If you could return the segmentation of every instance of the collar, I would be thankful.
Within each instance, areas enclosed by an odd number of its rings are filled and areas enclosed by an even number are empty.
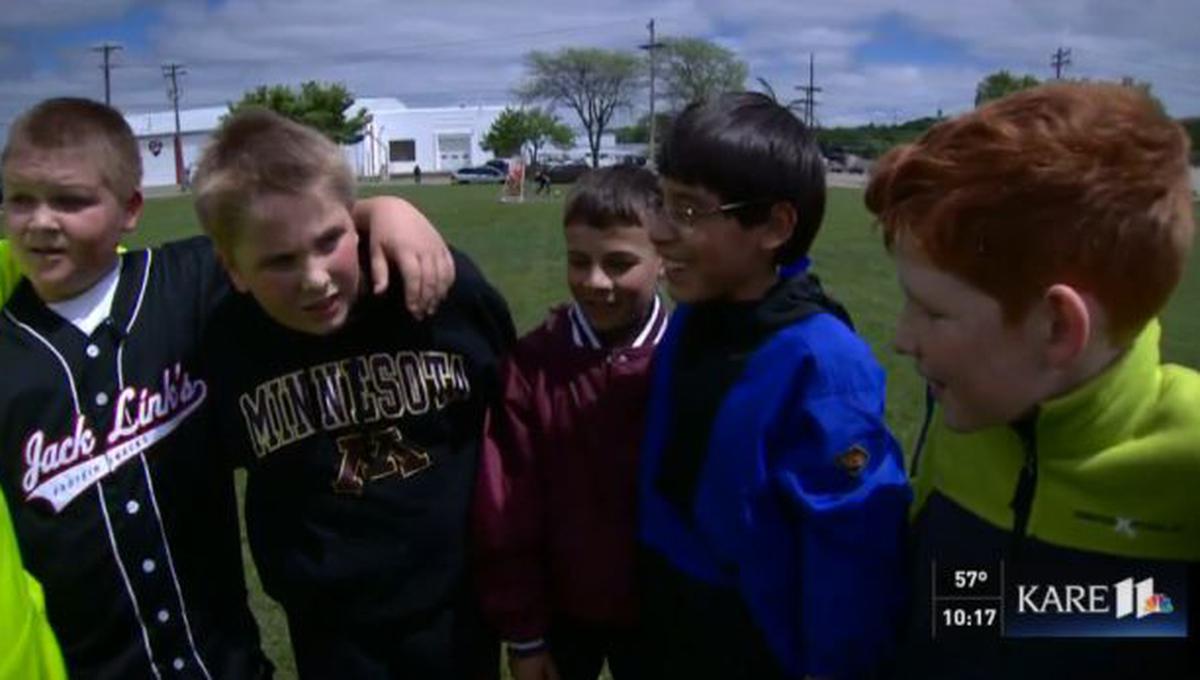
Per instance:
[[[97,330],[107,328],[121,336],[127,335],[136,321],[145,295],[151,266],[152,250],[144,250],[122,254],[117,283],[107,319],[113,323],[101,323]],[[54,311],[38,297],[28,279],[23,279],[18,285],[4,310],[6,314],[23,326],[57,343],[55,336],[65,339],[63,335],[83,334],[78,328]]]
[[[638,348],[646,346],[656,346],[666,330],[668,313],[658,294],[653,299],[650,313],[638,333],[628,345],[611,349]],[[573,344],[578,348],[605,349],[604,345],[577,303],[572,303],[567,311]]]
[[[95,284],[83,292],[69,299],[57,302],[47,303],[50,308],[77,327],[86,335],[91,335],[94,331],[110,314],[115,293],[120,277],[120,260],[116,259],[109,271]]]
[[[1088,455],[1130,437],[1147,412],[1155,407],[1162,382],[1159,347],[1161,330],[1158,320],[1152,320],[1138,335],[1128,350],[1106,369],[1065,395],[1047,400],[1040,404],[1035,433],[1040,454],[1065,457]]]

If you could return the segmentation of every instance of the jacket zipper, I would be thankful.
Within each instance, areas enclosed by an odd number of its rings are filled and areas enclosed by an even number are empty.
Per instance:
[[[1010,506],[1014,513],[1013,532],[1013,550],[1017,551],[1025,539],[1030,514],[1035,494],[1038,474],[1038,461],[1036,435],[1037,412],[1016,422],[1012,426],[1019,438],[1024,452],[1024,463],[1019,473],[1016,487]]]

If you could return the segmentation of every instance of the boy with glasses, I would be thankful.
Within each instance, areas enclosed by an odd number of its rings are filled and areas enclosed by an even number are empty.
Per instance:
[[[818,230],[824,207],[824,172],[813,135],[788,111],[760,93],[734,93],[688,107],[663,142],[659,160],[668,219],[651,226],[650,235],[663,260],[668,290],[679,303],[656,357],[640,474],[640,537],[643,559],[641,611],[648,677],[747,678],[852,677],[871,672],[888,649],[903,598],[901,560],[904,520],[910,496],[897,444],[883,423],[884,374],[840,305],[826,296],[808,270],[807,254]]]

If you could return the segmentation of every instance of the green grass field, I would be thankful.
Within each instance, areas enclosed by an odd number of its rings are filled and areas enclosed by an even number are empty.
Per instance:
[[[500,204],[496,186],[366,186],[362,194],[395,193],[413,202],[435,223],[449,241],[471,256],[508,301],[520,332],[535,326],[550,305],[566,298],[565,262],[560,224],[561,197],[523,204]],[[813,254],[815,266],[827,289],[845,304],[889,374],[887,420],[907,451],[912,448],[923,408],[922,387],[907,362],[890,351],[890,332],[901,303],[892,265],[867,214],[859,190],[831,189],[827,215]],[[1164,359],[1200,369],[1200,316],[1195,312],[1200,301],[1200,249],[1194,249],[1192,259],[1181,285],[1164,316]],[[189,197],[180,196],[148,200],[141,228],[127,242],[132,246],[155,244],[198,232]],[[285,623],[279,610],[263,595],[254,575],[251,584],[252,603],[262,628],[266,652],[276,661],[281,679],[295,677]]]

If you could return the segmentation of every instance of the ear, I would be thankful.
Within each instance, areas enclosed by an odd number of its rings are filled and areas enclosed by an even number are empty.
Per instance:
[[[144,205],[144,198],[141,190],[134,190],[124,205],[125,215],[125,220],[121,227],[123,232],[127,233],[134,231],[141,216]]]
[[[1064,284],[1055,284],[1046,290],[1043,296],[1042,305],[1048,321],[1046,337],[1046,358],[1053,366],[1064,367],[1082,355],[1096,331],[1096,325],[1085,299],[1075,288]]]
[[[221,248],[217,248],[214,243],[214,250],[218,260],[227,273],[234,288],[241,293],[248,293],[249,289],[234,262],[232,257],[228,256]]]
[[[780,201],[772,205],[766,224],[762,226],[762,234],[760,242],[764,250],[773,252],[777,251],[790,240],[796,229],[797,213],[795,206],[790,203]]]

